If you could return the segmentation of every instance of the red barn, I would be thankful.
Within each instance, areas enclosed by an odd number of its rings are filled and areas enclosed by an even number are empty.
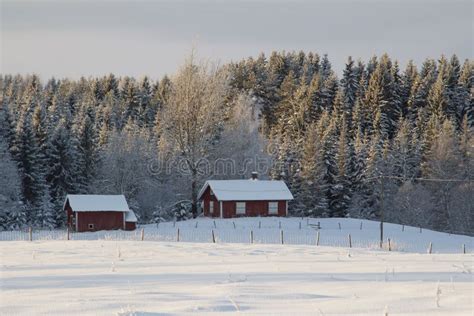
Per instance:
[[[226,218],[246,216],[286,216],[288,212],[288,201],[294,198],[286,185],[283,181],[265,180],[258,180],[254,174],[251,180],[210,180],[206,182],[200,191],[198,197],[203,208],[204,216]]]
[[[123,195],[67,195],[62,209],[67,213],[67,223],[68,227],[78,232],[124,229],[125,230],[135,230],[137,219],[133,211],[129,209],[126,199]]]

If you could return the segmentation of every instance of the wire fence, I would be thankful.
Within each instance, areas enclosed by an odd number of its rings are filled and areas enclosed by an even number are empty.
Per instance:
[[[60,241],[89,240],[174,242],[273,244],[306,245],[374,249],[379,249],[377,225],[371,222],[371,225],[355,222],[351,224],[331,223],[324,223],[324,228],[318,223],[301,220],[298,224],[296,221],[283,223],[279,221],[267,222],[255,221],[238,225],[234,222],[229,221],[216,223],[216,221],[168,223],[160,225],[146,225],[133,231],[125,231],[119,230],[76,233],[65,230],[40,230],[28,229],[16,231],[0,231],[0,241],[41,241],[56,240]],[[468,236],[452,235],[425,230],[420,228],[387,224],[387,238],[383,245],[384,250],[421,253],[472,253],[473,238]]]

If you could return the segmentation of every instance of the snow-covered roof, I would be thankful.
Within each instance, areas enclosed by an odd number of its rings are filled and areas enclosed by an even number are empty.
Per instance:
[[[102,211],[106,211],[129,212],[130,210],[124,195],[75,195],[69,194],[66,198],[63,207],[64,208],[67,202],[68,200],[71,207],[73,212]]]
[[[134,210],[129,210],[129,212],[126,212],[125,217],[125,221],[128,222],[137,222],[137,218],[134,212],[132,211]]]
[[[219,202],[220,201],[235,201],[282,200],[292,200],[293,196],[286,185],[284,181],[268,180],[207,180],[198,195],[199,200],[209,186]]]

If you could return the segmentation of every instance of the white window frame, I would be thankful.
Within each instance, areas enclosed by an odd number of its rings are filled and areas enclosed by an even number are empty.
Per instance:
[[[211,201],[209,203],[209,214],[213,214],[214,212],[214,203],[215,202]]]
[[[268,214],[271,215],[278,215],[278,202],[268,202]]]
[[[244,202],[236,202],[236,215],[245,215],[246,213],[246,203]]]

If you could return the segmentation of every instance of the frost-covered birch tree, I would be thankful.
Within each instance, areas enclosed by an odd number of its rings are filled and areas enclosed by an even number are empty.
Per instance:
[[[249,178],[252,171],[256,171],[262,174],[267,174],[271,166],[269,158],[265,150],[267,142],[259,130],[259,118],[260,110],[253,97],[245,94],[240,94],[231,109],[228,120],[225,123],[217,144],[212,154],[212,176],[219,178]]]
[[[205,62],[196,62],[194,55],[191,55],[172,80],[172,87],[168,99],[160,113],[161,117],[160,127],[162,148],[166,151],[171,151],[175,154],[177,159],[184,162],[180,171],[184,173],[189,177],[193,215],[197,216],[197,199],[199,180],[203,159],[208,158],[222,126],[223,113],[222,109],[225,105],[228,82],[228,73],[223,69]]]

